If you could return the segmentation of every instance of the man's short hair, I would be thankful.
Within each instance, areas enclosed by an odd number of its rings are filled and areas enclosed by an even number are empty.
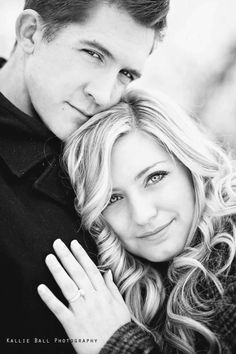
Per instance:
[[[117,6],[119,8],[126,11],[137,23],[154,29],[159,36],[166,25],[166,18],[169,8],[169,0],[25,0],[25,4],[24,9],[33,9],[40,15],[44,23],[44,38],[48,41],[52,40],[58,31],[66,25],[72,23],[84,23],[88,18],[91,10],[103,3]]]

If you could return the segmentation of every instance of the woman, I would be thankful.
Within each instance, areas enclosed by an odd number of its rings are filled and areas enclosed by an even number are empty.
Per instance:
[[[169,100],[159,94],[154,96],[144,91],[133,89],[126,95],[126,100],[108,111],[96,115],[71,136],[66,146],[65,159],[70,177],[76,193],[76,208],[82,219],[82,224],[95,237],[100,257],[99,262],[101,270],[109,270],[103,277],[75,240],[71,245],[72,254],[59,239],[54,244],[54,249],[66,270],[66,272],[53,255],[48,256],[46,262],[69,303],[68,309],[43,284],[38,288],[40,296],[61,322],[70,338],[86,335],[98,337],[99,344],[91,343],[87,346],[71,342],[78,353],[181,353],[212,352],[233,353],[235,346],[236,288],[235,263],[236,177],[230,160],[225,154],[199,126]]]

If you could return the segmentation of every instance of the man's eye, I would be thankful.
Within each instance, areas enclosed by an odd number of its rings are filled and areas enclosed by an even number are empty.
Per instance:
[[[84,50],[85,52],[94,58],[99,60],[102,61],[102,56],[96,52],[95,52],[91,50]]]
[[[166,176],[168,175],[168,172],[166,171],[159,171],[154,173],[149,176],[148,177],[146,182],[146,186],[158,183],[159,182]]]
[[[113,194],[110,199],[108,205],[108,206],[112,204],[113,204],[119,200],[123,199],[122,198],[121,196]]]
[[[133,75],[127,70],[122,70],[121,73],[125,76],[131,81],[135,80],[134,79]]]

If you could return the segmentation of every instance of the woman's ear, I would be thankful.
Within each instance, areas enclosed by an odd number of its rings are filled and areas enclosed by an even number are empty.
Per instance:
[[[21,46],[25,53],[29,54],[33,53],[35,46],[42,37],[42,20],[40,16],[36,11],[29,9],[27,9],[22,12],[18,17],[16,23],[16,38],[19,45]]]

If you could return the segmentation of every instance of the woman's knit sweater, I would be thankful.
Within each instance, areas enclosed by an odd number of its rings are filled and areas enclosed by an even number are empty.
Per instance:
[[[221,344],[222,354],[232,354],[236,353],[236,261],[232,265],[230,273],[224,281],[224,290],[225,288],[224,296],[212,304],[215,309],[214,323],[211,329],[217,336]],[[142,330],[139,326],[132,322],[129,322],[116,331],[113,335],[107,342],[100,352],[100,354],[163,354],[163,352],[154,341],[153,337],[146,332]],[[204,344],[198,339],[197,351],[198,353],[198,344],[201,349],[200,353],[207,353],[207,349],[204,348]],[[211,289],[207,289],[207,294],[212,298]]]

